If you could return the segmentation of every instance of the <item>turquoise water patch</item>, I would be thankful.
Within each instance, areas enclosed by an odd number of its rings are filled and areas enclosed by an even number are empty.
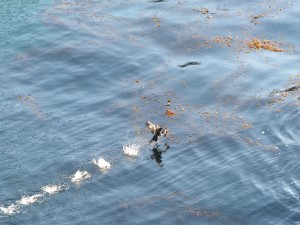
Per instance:
[[[39,36],[48,32],[48,28],[43,25],[40,19],[39,14],[44,9],[52,4],[53,0],[44,0],[40,1],[36,0],[27,0],[23,1],[15,0],[4,0],[0,2],[0,46],[1,50],[0,57],[2,58],[1,63],[7,62],[6,60],[24,49],[43,44],[39,40]]]

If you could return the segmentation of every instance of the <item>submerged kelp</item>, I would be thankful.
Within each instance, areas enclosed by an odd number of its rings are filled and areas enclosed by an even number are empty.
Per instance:
[[[191,216],[195,216],[197,221],[200,221],[204,219],[208,219],[213,221],[223,220],[221,221],[227,220],[229,221],[235,217],[231,215],[225,215],[220,212],[216,211],[212,211],[204,209],[196,208],[186,202],[191,200],[191,197],[187,196],[182,193],[177,192],[173,192],[165,195],[156,195],[148,197],[144,197],[143,199],[131,200],[130,201],[121,203],[119,207],[129,213],[135,213],[138,208],[140,211],[144,211],[151,207],[153,212],[157,211],[158,212],[163,211],[163,207],[169,209],[165,212],[164,212],[165,216],[171,216],[171,215],[175,216],[179,214]]]
[[[270,98],[271,98],[268,103],[271,109],[274,109],[280,112],[281,112],[286,105],[294,106],[295,107],[299,107],[300,105],[300,76],[298,73],[298,75],[290,77],[288,83],[284,89],[280,90],[277,89],[272,91],[270,94]]]
[[[18,98],[19,101],[26,107],[31,111],[31,113],[35,115],[38,119],[45,119],[45,115],[44,114],[41,110],[39,106],[37,104],[33,96],[31,95],[24,95],[26,96],[19,95]]]

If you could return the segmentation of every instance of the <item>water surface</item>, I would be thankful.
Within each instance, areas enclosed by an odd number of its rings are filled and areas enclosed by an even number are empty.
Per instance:
[[[2,1],[0,15],[1,76],[0,107],[1,156],[0,171],[0,220],[2,224],[216,224],[300,224],[299,197],[299,108],[300,98],[299,55],[300,35],[298,31],[300,3],[294,1],[274,0],[250,2],[246,1],[117,1]],[[147,120],[169,128],[169,137],[160,139],[160,148],[167,142],[171,147],[159,155],[152,151],[154,144],[148,142],[152,137],[144,125]],[[258,40],[263,44],[269,44],[270,50],[249,48],[252,40]],[[110,169],[101,169],[91,161],[102,158],[111,164]],[[128,156],[122,151],[125,145],[133,146],[139,150],[136,156]],[[167,117],[166,110],[170,110],[176,114]]]

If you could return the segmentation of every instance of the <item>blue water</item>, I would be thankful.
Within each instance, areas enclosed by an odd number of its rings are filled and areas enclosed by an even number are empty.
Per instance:
[[[39,225],[62,224],[214,224],[253,224],[257,225],[300,224],[299,130],[300,82],[299,59],[300,33],[298,29],[300,14],[300,3],[296,1],[273,0],[252,2],[248,1],[111,1],[5,0],[0,2],[0,152],[0,224],[35,224]],[[159,138],[160,148],[166,143],[171,147],[158,155],[153,151],[154,144],[148,141],[153,137],[144,125],[147,120],[169,129],[168,138]],[[283,52],[250,49],[247,44],[253,38],[276,41]],[[101,157],[111,164],[110,169],[99,169],[92,161]],[[138,147],[138,156],[125,155],[122,148],[127,145]],[[74,176],[77,170],[87,172],[90,176],[74,182]],[[168,109],[177,114],[169,117],[165,114]]]

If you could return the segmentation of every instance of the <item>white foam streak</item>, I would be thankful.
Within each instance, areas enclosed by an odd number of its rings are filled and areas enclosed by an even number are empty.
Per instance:
[[[103,159],[101,156],[100,158],[96,160],[97,159],[93,159],[92,162],[94,164],[100,168],[100,169],[105,170],[110,168],[111,166],[111,164]]]
[[[139,152],[140,148],[140,146],[136,144],[127,144],[129,145],[124,145],[123,147],[123,151],[125,155],[132,156],[137,156]]]
[[[75,183],[79,183],[84,180],[88,179],[92,176],[86,171],[80,171],[78,169],[71,179],[71,182]]]

